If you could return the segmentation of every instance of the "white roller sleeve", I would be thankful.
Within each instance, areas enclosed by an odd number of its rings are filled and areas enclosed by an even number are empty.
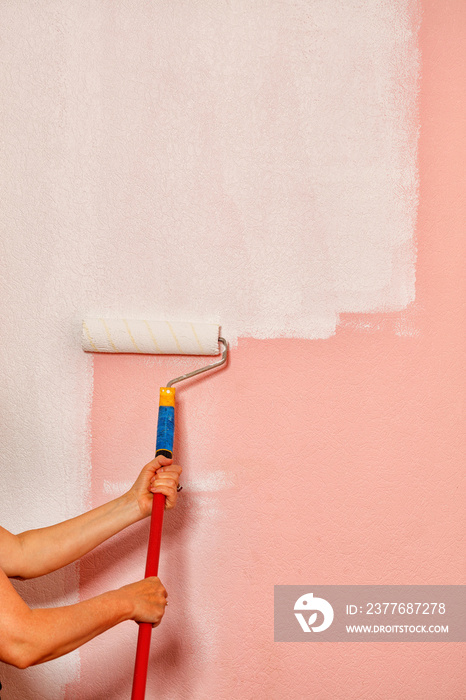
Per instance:
[[[219,332],[219,326],[213,324],[172,321],[156,321],[149,319],[113,319],[85,318],[82,325],[82,342],[84,351],[92,352],[157,354],[217,355],[220,351],[218,342]]]

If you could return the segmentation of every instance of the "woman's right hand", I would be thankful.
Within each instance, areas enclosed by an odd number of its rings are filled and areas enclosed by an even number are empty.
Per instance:
[[[127,596],[131,600],[132,608],[132,615],[129,617],[139,623],[150,623],[154,627],[159,625],[164,614],[167,603],[167,592],[158,577],[149,577],[142,580],[122,587],[119,590]]]

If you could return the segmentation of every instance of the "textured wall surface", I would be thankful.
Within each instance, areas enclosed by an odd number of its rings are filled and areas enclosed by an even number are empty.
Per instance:
[[[58,521],[120,493],[153,454],[158,386],[193,365],[190,358],[84,356],[79,347],[79,318],[89,314],[146,314],[220,322],[233,345],[229,369],[179,387],[176,457],[184,468],[180,506],[166,517],[160,572],[172,601],[161,627],[154,632],[148,697],[226,700],[230,698],[348,700],[460,700],[465,694],[459,647],[453,644],[291,645],[273,643],[273,583],[462,583],[460,473],[465,451],[461,410],[464,393],[464,189],[460,178],[464,159],[464,41],[465,5],[459,0],[411,2],[280,2],[106,3],[43,0],[30,6],[2,2],[2,90],[6,105],[2,118],[2,424],[4,432],[2,524],[14,531]],[[82,700],[129,697],[137,626],[126,622],[70,656],[25,672],[0,666],[6,697]],[[92,595],[142,576],[148,527],[141,523],[74,566],[38,581],[14,584],[32,605],[52,605]]]

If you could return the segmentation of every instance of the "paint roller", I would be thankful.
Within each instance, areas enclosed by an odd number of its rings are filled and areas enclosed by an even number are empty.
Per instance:
[[[158,354],[215,355],[219,354],[219,342],[223,347],[221,360],[192,371],[169,381],[160,391],[156,444],[156,456],[163,455],[172,459],[175,422],[175,393],[174,384],[225,364],[227,360],[228,344],[224,338],[220,336],[220,327],[214,324],[160,321],[142,319],[119,319],[85,318],[82,324],[82,341],[83,349],[88,352]],[[160,552],[165,499],[164,494],[156,493],[153,499],[145,573],[145,577],[157,576]],[[139,629],[131,700],[144,700],[146,684],[152,627],[151,623],[139,623]]]

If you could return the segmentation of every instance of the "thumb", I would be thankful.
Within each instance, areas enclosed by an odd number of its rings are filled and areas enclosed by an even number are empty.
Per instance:
[[[168,466],[172,464],[173,462],[173,458],[167,458],[167,457],[163,455],[159,455],[152,460],[152,462],[154,470],[158,470],[161,467]]]

